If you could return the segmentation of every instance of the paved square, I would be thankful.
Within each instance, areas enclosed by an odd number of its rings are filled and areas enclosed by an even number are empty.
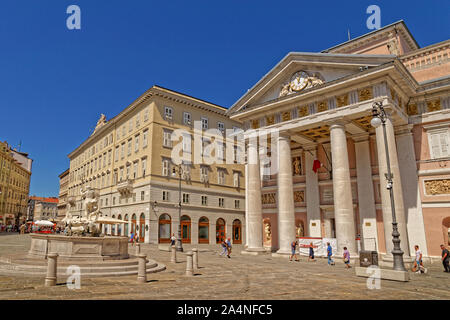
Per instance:
[[[175,264],[170,263],[170,253],[158,250],[158,245],[141,244],[141,250],[151,258],[166,265],[168,270],[154,274],[148,274],[148,283],[138,284],[135,276],[81,279],[81,290],[69,290],[65,284],[66,279],[58,278],[58,285],[54,287],[44,287],[44,278],[0,275],[0,300],[15,299],[178,299],[298,299],[388,299],[450,299],[450,274],[444,273],[441,264],[428,265],[428,274],[411,274],[411,281],[404,283],[381,280],[381,289],[368,290],[366,283],[367,279],[356,277],[354,269],[346,270],[343,263],[338,258],[334,267],[328,266],[325,259],[307,263],[307,258],[301,257],[301,262],[291,262],[278,258],[273,258],[269,255],[261,256],[248,256],[239,254],[242,247],[234,246],[231,259],[219,256],[219,246],[200,247],[199,260],[200,268],[194,277],[185,277],[186,257],[178,252],[177,258],[179,262]],[[29,235],[3,234],[0,238],[0,255],[27,251],[30,244]],[[129,252],[134,253],[135,249],[130,246]],[[193,247],[186,244],[185,250]]]

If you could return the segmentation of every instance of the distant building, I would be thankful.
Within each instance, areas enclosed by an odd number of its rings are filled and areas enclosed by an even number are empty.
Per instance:
[[[59,175],[60,183],[59,200],[58,205],[57,220],[61,220],[65,217],[67,209],[67,198],[68,194],[69,178],[69,174],[70,170],[68,169]]]
[[[31,196],[28,202],[28,209],[27,220],[30,221],[45,220],[52,221],[57,221],[58,213],[58,198],[52,197],[47,198],[41,197]]]
[[[0,142],[0,222],[7,224],[19,224],[24,222],[26,217],[29,190],[32,166],[32,159],[28,158],[28,154],[16,150],[11,148],[6,141],[4,142]]]

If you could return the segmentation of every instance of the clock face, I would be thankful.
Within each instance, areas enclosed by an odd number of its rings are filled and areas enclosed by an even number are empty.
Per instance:
[[[306,87],[308,83],[308,77],[309,77],[307,73],[303,71],[297,71],[292,77],[290,83],[290,88],[294,91],[300,91]]]

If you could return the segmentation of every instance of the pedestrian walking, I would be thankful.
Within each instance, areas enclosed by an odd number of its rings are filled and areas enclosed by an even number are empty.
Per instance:
[[[171,246],[175,245],[176,239],[175,235],[173,232],[171,239]]]
[[[327,253],[328,261],[328,265],[333,265],[335,264],[331,257],[332,257],[332,248],[329,242],[327,242]]]
[[[226,242],[227,246],[227,257],[230,258],[231,258],[230,256],[232,249],[231,240],[229,237]]]
[[[134,235],[133,230],[130,235],[130,242],[132,245],[133,247],[134,243]]]
[[[224,238],[221,243],[222,251],[220,254],[220,256],[221,256],[227,253],[227,244]]]
[[[415,250],[415,258],[414,265],[412,271],[418,273],[426,273],[427,269],[424,267],[422,259],[422,253],[418,245],[416,245],[414,246]]]
[[[308,262],[311,261],[315,262],[314,255],[314,249],[313,244],[311,241],[309,248],[309,253]]]
[[[293,258],[295,258],[295,261],[299,261],[298,257],[296,253],[297,246],[298,244],[296,240],[291,243],[291,255],[289,259],[289,261],[292,261]]]
[[[135,238],[135,242],[136,244],[139,243],[139,239],[140,240],[138,232],[136,230]]]
[[[448,249],[442,244],[441,243],[440,247],[442,251],[442,260],[444,268],[444,272],[445,272],[449,273],[450,271],[449,260],[450,262],[450,253]]]
[[[342,248],[344,249],[343,254],[344,263],[345,263],[347,269],[351,268],[350,263],[350,253],[347,248],[347,247]]]

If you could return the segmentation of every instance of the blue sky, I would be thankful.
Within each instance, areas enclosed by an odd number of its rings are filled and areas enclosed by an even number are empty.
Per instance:
[[[232,104],[290,51],[318,52],[347,40],[347,29],[353,38],[368,32],[366,8],[373,3],[381,7],[381,26],[403,19],[421,47],[449,39],[450,23],[450,4],[444,1],[307,1],[218,0],[166,1],[132,0],[125,1],[75,0],[1,0],[0,5],[0,139],[16,147],[22,141],[21,151],[28,152],[34,160],[30,195],[57,196],[59,188],[58,175],[69,166],[67,155],[89,136],[101,112],[109,119],[116,115],[150,87],[156,84],[228,107]],[[81,30],[68,30],[66,26],[66,8],[74,3],[81,8]]]

